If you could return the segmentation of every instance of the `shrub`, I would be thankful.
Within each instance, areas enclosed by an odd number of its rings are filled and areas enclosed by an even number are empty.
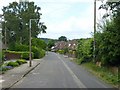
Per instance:
[[[20,65],[28,62],[25,60],[22,59],[15,61]]]
[[[29,60],[29,54],[30,52],[22,52],[21,57],[23,59]],[[34,54],[35,53],[31,52],[32,53],[32,58],[34,58]]]
[[[14,67],[10,66],[4,66],[2,69],[3,72],[5,69],[8,70],[12,69]],[[4,68],[4,69],[3,70],[3,68]]]
[[[63,54],[64,54],[64,50],[58,50],[58,53]]]
[[[8,62],[7,66],[9,66],[16,67],[20,65],[16,62]]]
[[[41,49],[40,52],[40,58],[44,57],[45,55],[45,50]]]
[[[2,67],[0,71],[7,71],[8,69],[6,67]]]

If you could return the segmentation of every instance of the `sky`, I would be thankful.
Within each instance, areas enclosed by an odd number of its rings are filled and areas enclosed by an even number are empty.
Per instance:
[[[65,36],[69,39],[74,39],[87,38],[92,37],[92,34],[94,30],[94,10],[94,0],[28,0],[30,1],[34,1],[36,5],[41,7],[41,11],[42,15],[41,18],[41,22],[44,22],[47,27],[47,33],[45,34],[39,34],[38,37],[43,38],[48,38],[57,39],[61,36]],[[5,6],[10,5],[8,4],[14,1],[20,1],[18,0],[9,0],[3,1],[5,0],[0,0],[0,13],[2,13],[2,7]],[[98,10],[98,8],[101,4],[101,1],[97,1],[97,21],[99,21],[100,20],[102,16],[105,11]]]

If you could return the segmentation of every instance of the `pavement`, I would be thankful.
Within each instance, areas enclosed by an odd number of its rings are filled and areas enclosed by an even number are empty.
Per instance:
[[[7,71],[6,73],[5,71],[5,74],[0,75],[0,89],[3,89],[4,90],[4,89],[12,87],[12,86],[18,82],[24,77],[31,71],[36,67],[39,65],[42,60],[43,59],[36,59],[32,60],[32,67],[29,67],[29,60],[28,63],[20,65],[19,67],[16,67],[12,69]]]

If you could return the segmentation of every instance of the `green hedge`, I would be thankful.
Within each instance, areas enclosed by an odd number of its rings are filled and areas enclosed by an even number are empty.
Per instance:
[[[22,54],[21,58],[25,59],[29,59],[29,46],[25,45],[17,44],[16,43],[15,48],[10,48],[10,50],[13,50],[18,52],[22,52],[21,54]],[[33,53],[32,56],[32,58],[36,58],[35,59],[44,57],[45,55],[45,51],[41,48],[37,48],[36,46],[32,46],[32,49],[31,49]],[[24,52],[21,51],[26,51]]]
[[[27,59],[28,61],[29,57],[29,52],[24,52],[12,51],[6,50],[8,51],[4,51],[4,53],[9,53],[16,54],[20,54],[21,55],[21,59]],[[34,58],[34,55],[32,51],[32,58]]]

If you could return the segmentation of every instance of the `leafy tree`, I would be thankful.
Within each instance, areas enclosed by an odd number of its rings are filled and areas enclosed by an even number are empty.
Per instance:
[[[62,36],[57,39],[60,41],[67,41],[67,37],[63,36]]]
[[[9,5],[5,7],[4,6],[2,10],[4,15],[4,18],[6,22],[4,23],[3,24],[3,36],[5,36],[4,32],[5,28],[7,32],[7,41],[9,45],[11,41],[12,44],[14,42],[12,41],[19,43],[24,43],[28,44],[29,36],[29,20],[32,19],[37,19],[37,21],[32,21],[32,26],[31,24],[32,28],[31,29],[32,37],[37,37],[39,33],[40,35],[41,31],[43,33],[47,32],[45,30],[48,28],[42,23],[40,23],[40,18],[42,14],[40,12],[41,8],[34,4],[34,2],[24,2],[16,3],[18,2],[13,2],[9,4]]]
[[[49,40],[48,45],[48,49],[51,50],[51,46],[52,48],[55,44],[55,41],[53,40]]]
[[[106,9],[106,10],[110,12],[108,13],[106,13],[103,18],[105,19],[103,20],[105,20],[103,25],[100,25],[101,28],[98,29],[102,30],[102,32],[98,31],[96,34],[96,45],[97,49],[96,47],[97,51],[96,49],[97,60],[101,61],[103,65],[108,65],[119,66],[120,64],[119,60],[120,56],[120,48],[119,50],[120,44],[120,24],[119,26],[120,22],[120,1],[118,2],[107,2],[106,4],[102,4],[100,7],[100,9],[103,8],[101,9]]]
[[[80,39],[78,43],[77,52],[77,58],[81,60],[82,61],[88,61],[92,58],[93,54],[92,51],[93,53],[93,46],[92,42],[93,44],[93,39],[92,38],[88,39],[90,38],[86,39]]]
[[[32,41],[32,46],[36,46],[38,48],[44,49],[45,50],[47,45],[46,45],[45,41],[42,40],[38,38],[33,38]]]

